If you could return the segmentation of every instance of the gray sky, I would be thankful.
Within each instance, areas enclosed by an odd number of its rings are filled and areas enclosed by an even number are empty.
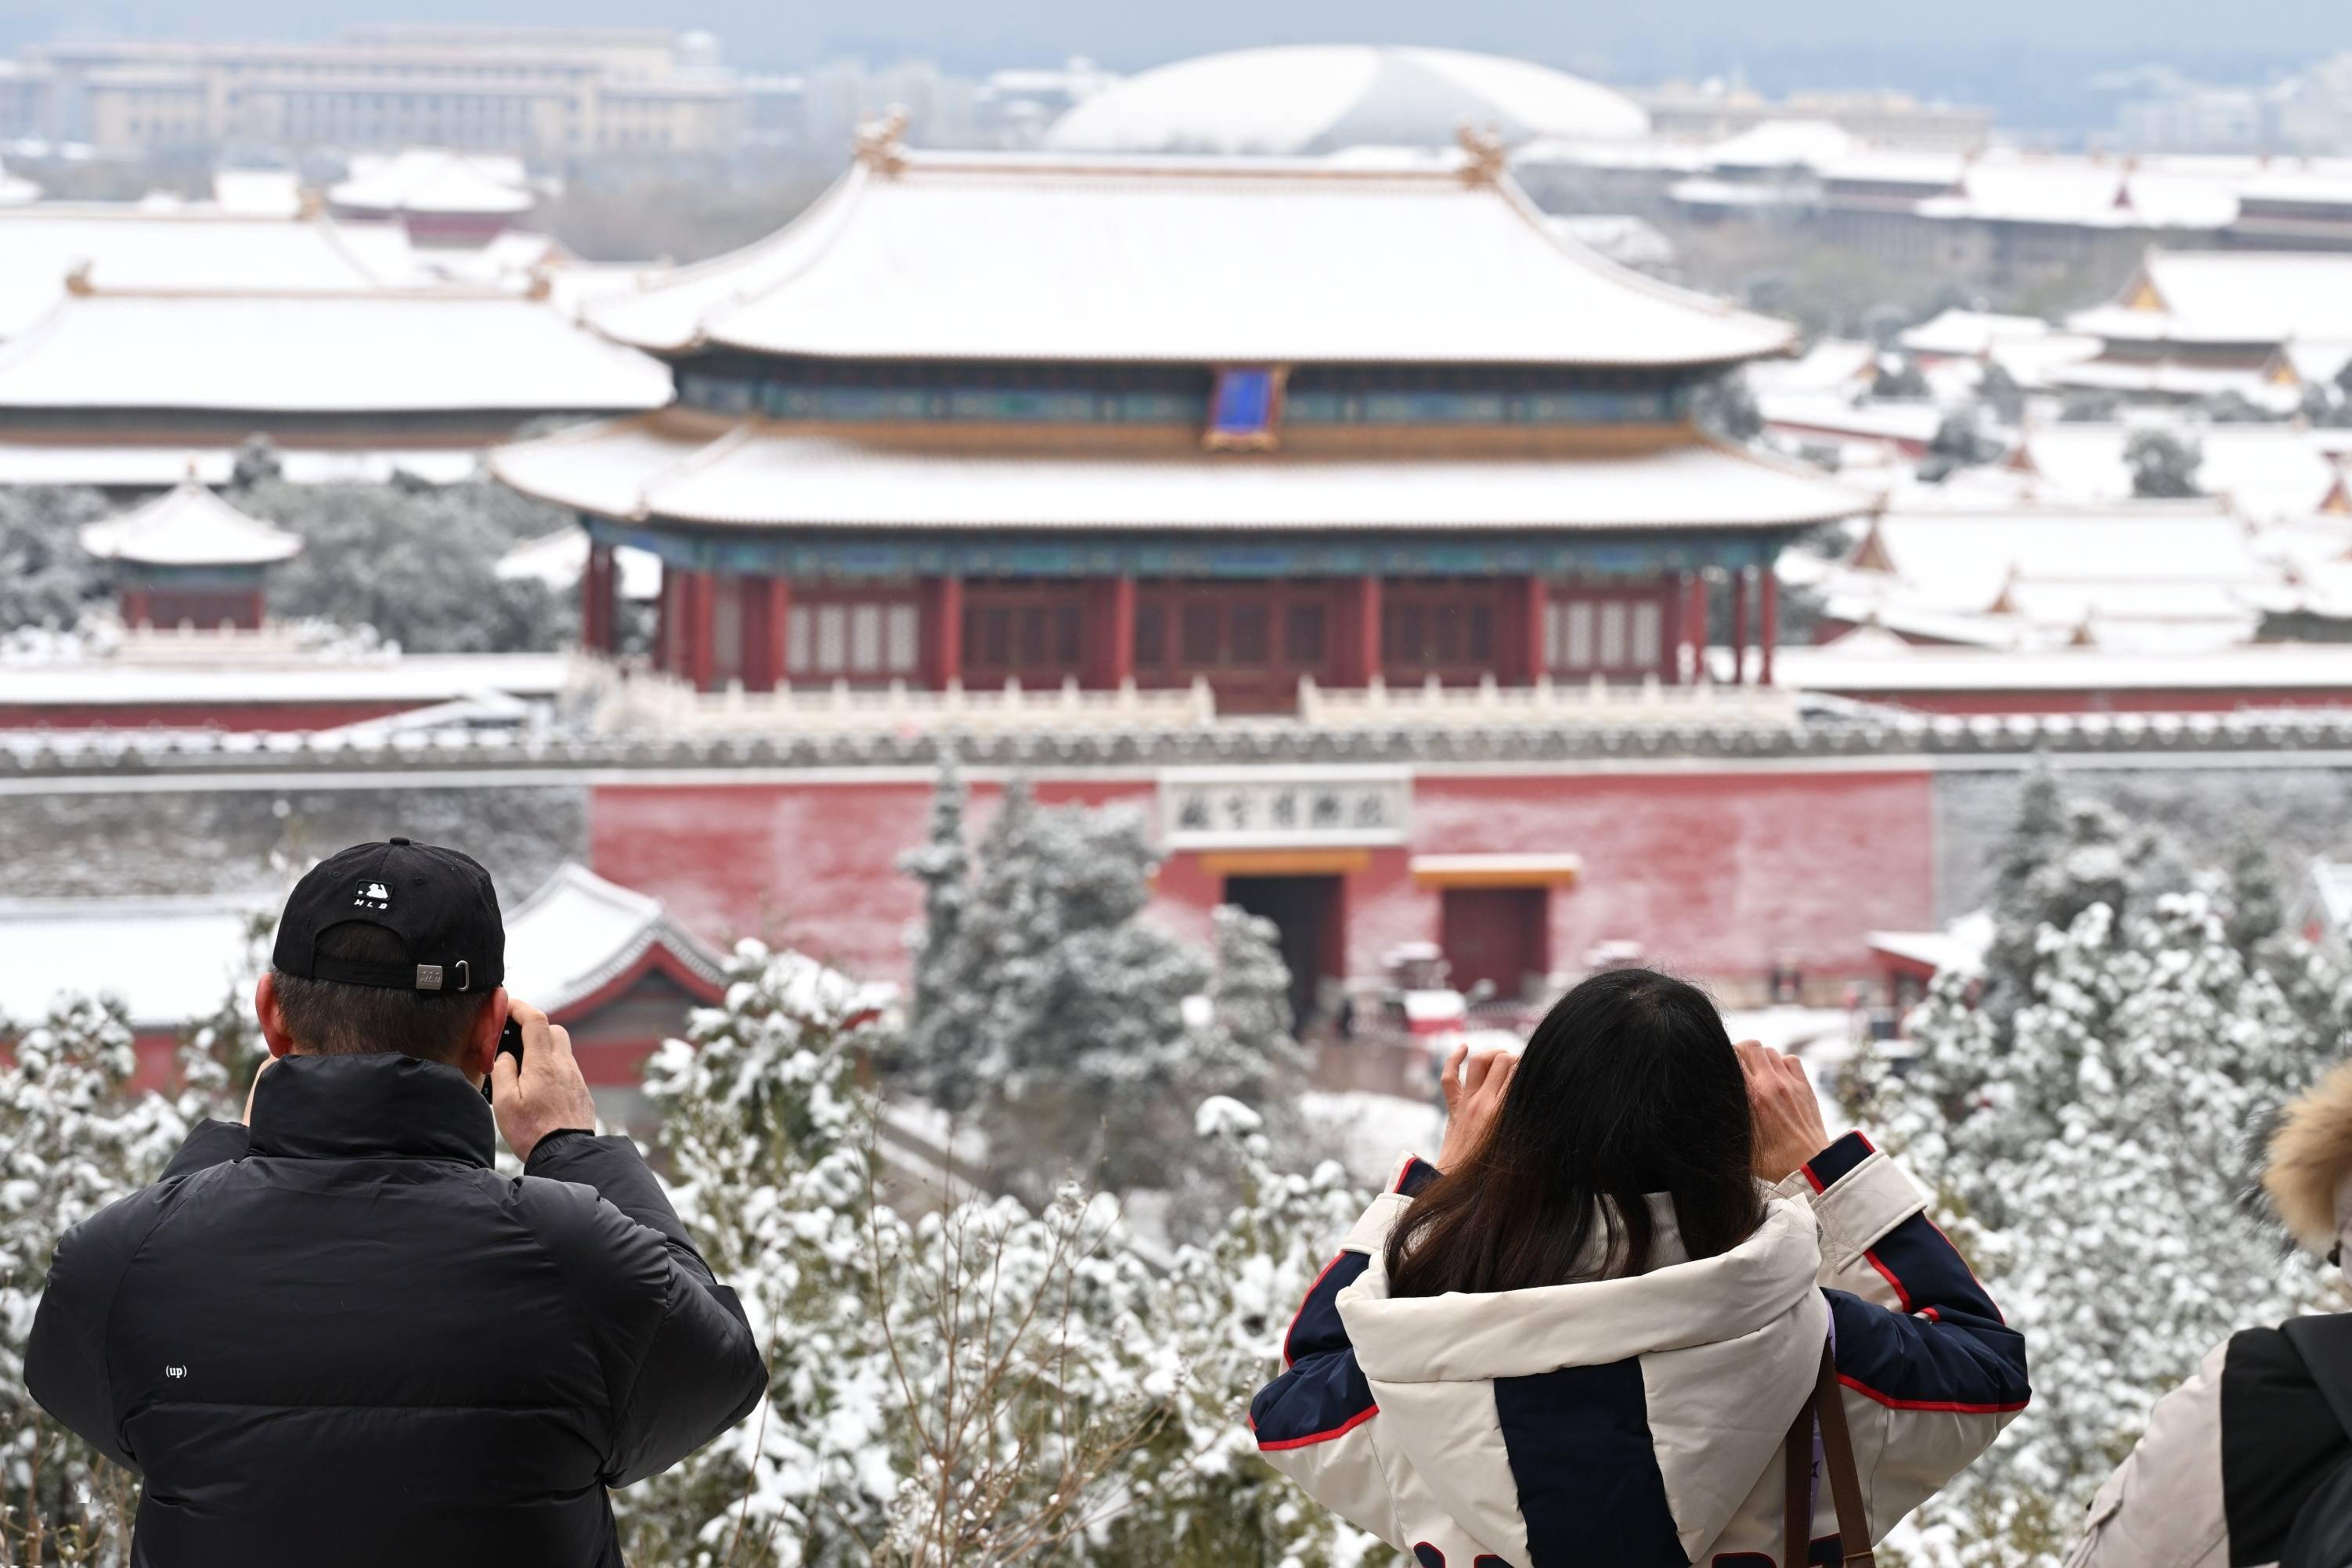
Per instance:
[[[18,43],[58,33],[201,37],[320,37],[349,19],[655,25],[705,27],[719,35],[730,59],[751,66],[791,66],[845,51],[880,57],[922,53],[962,70],[1086,52],[1123,69],[1219,48],[1275,42],[1362,40],[1444,44],[1519,55],[1633,80],[1749,63],[1765,85],[1790,71],[1828,87],[1872,86],[1871,75],[1916,88],[1945,60],[1965,88],[1969,76],[2158,58],[2218,79],[2257,78],[2297,58],[2352,48],[2352,26],[2342,0],[2265,0],[2237,6],[2175,0],[1982,0],[1930,6],[1890,6],[1882,0],[1681,0],[1675,5],[1487,0],[1027,0],[992,5],[964,0],[0,0],[0,41]]]

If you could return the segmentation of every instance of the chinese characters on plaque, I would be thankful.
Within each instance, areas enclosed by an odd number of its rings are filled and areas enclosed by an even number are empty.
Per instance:
[[[1395,843],[1404,839],[1411,796],[1410,778],[1402,772],[1370,769],[1305,772],[1284,769],[1170,771],[1160,780],[1161,828],[1168,848]]]

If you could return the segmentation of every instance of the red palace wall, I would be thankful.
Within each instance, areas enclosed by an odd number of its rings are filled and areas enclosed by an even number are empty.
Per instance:
[[[1442,892],[1412,881],[1412,853],[1573,853],[1582,858],[1580,881],[1550,894],[1551,964],[1572,971],[1597,941],[1633,940],[1651,960],[1704,978],[1757,980],[1776,962],[1795,962],[1812,978],[1875,974],[1864,936],[1871,930],[1933,927],[1932,778],[1924,770],[1741,770],[1712,773],[1636,772],[1506,776],[1427,774],[1415,779],[1409,844],[1370,850],[1343,885],[1348,970],[1371,976],[1391,945],[1439,937]],[[928,780],[602,785],[593,789],[590,817],[591,862],[599,873],[666,899],[681,917],[716,939],[750,935],[793,945],[868,977],[903,977],[906,929],[920,912],[917,888],[895,863],[924,833],[932,789]],[[1156,886],[1158,913],[1171,927],[1199,936],[1223,889],[1194,852],[1178,852],[1161,867]],[[1039,780],[1040,800],[1155,804],[1153,781]],[[994,788],[976,784],[973,830],[985,818]]]
[[[293,731],[328,728],[404,712],[426,706],[424,699],[335,702],[257,702],[100,704],[0,704],[0,728],[143,728],[152,727],[232,731]]]
[[[2063,715],[2105,713],[2222,713],[2276,708],[2341,708],[2352,696],[2345,688],[2166,689],[2126,690],[1838,692],[1832,687],[1821,687],[1829,694],[1924,712],[1958,715]]]

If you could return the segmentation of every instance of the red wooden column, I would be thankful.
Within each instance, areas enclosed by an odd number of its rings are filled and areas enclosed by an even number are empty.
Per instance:
[[[1376,575],[1365,575],[1353,580],[1345,598],[1344,633],[1339,664],[1342,685],[1365,687],[1381,671],[1382,623],[1382,581]]]
[[[694,570],[681,574],[682,667],[679,673],[698,690],[712,690],[715,678],[714,620],[715,574],[708,570]]]
[[[928,684],[937,691],[961,682],[963,643],[963,585],[960,577],[949,576],[925,580],[923,600],[923,655]]]
[[[721,591],[738,591],[742,641],[740,662],[742,684],[746,691],[772,691],[787,680],[785,632],[789,612],[789,586],[785,579],[771,576],[744,576]]]
[[[1733,652],[1732,684],[1744,684],[1748,678],[1748,653],[1750,626],[1750,568],[1734,569],[1730,576],[1732,591],[1732,648]]]
[[[1685,609],[1683,630],[1692,651],[1689,681],[1696,683],[1707,679],[1706,660],[1709,633],[1709,601],[1708,586],[1703,570],[1694,570],[1685,575]]]
[[[608,656],[614,652],[616,572],[613,546],[592,542],[582,580],[582,644],[586,651]]]
[[[1521,595],[1522,647],[1519,667],[1513,677],[1530,687],[1538,684],[1549,669],[1547,640],[1547,612],[1549,601],[1549,583],[1540,576],[1531,575],[1524,580]]]
[[[788,652],[792,591],[791,579],[773,574],[764,580],[767,622],[765,629],[764,650],[770,680],[769,690],[789,685],[791,678]]]
[[[662,564],[662,576],[656,605],[656,622],[653,643],[653,663],[656,669],[667,674],[676,674],[680,667],[677,641],[680,612],[677,606],[678,591],[682,582],[682,571],[666,560]]]
[[[1105,687],[1115,690],[1134,677],[1137,585],[1133,575],[1123,573],[1108,581],[1105,596],[1106,620],[1103,668]]]
[[[124,587],[121,595],[121,615],[125,625],[133,629],[148,622],[151,617],[149,591],[143,586]]]
[[[1773,658],[1779,632],[1779,614],[1777,573],[1769,564],[1759,568],[1760,624],[1759,684],[1769,686],[1773,684]]]

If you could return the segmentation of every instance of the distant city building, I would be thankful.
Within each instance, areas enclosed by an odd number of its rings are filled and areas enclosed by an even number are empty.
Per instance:
[[[1984,145],[1992,130],[1992,111],[1987,107],[1921,102],[1901,92],[1802,92],[1777,101],[1738,86],[1717,82],[1698,85],[1674,83],[1628,92],[1648,115],[1653,132],[1662,138],[1689,141],[1711,141],[1732,138],[1773,120],[1826,120],[1860,141],[1891,148],[1962,151]]]
[[[54,141],[87,142],[111,153],[243,144],[383,148],[415,143],[509,152],[548,160],[586,155],[704,153],[731,149],[739,138],[743,99],[707,35],[642,29],[382,26],[347,28],[330,43],[52,42],[30,47],[0,78],[0,125]]]
[[[1066,151],[1318,155],[1367,146],[1450,148],[1465,124],[1493,133],[1507,145],[1547,137],[1600,140],[1638,138],[1649,128],[1645,115],[1631,99],[1608,88],[1528,61],[1447,49],[1361,46],[1285,46],[1218,54],[1157,68],[1096,93],[1052,125],[1045,144]]]
[[[1899,267],[1929,270],[1956,281],[2007,289],[2071,274],[2123,274],[2147,246],[2352,251],[2352,161],[2210,155],[2047,155],[2003,148],[1939,151],[1868,143],[1830,120],[1770,120],[1719,141],[1695,144],[1654,137],[1633,143],[1545,139],[1515,150],[1512,169],[1551,211],[1629,214],[1706,224],[1748,221],[1805,230]]]

